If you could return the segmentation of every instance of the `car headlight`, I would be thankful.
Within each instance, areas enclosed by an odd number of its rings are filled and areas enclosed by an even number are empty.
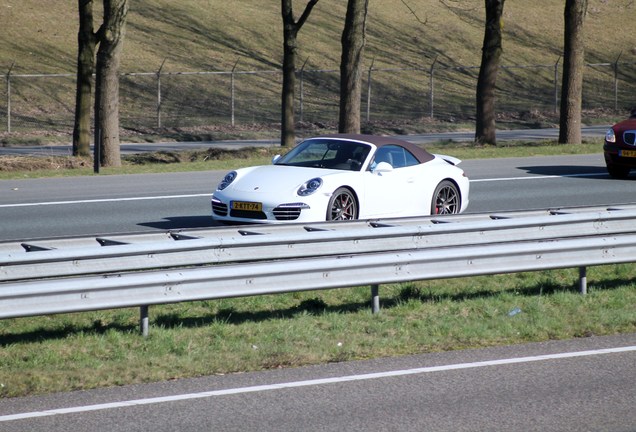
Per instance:
[[[605,141],[611,143],[615,143],[616,141],[614,130],[610,128],[606,133],[605,137]]]
[[[312,194],[316,191],[321,187],[323,183],[321,178],[315,178],[306,182],[298,189],[297,194],[300,196],[307,196]]]
[[[217,187],[217,190],[223,190],[229,186],[236,178],[237,177],[237,173],[236,171],[232,171],[225,175],[225,176],[222,181],[221,181]]]

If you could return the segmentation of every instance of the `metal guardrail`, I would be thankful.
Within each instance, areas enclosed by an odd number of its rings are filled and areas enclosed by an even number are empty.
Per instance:
[[[636,261],[636,204],[610,208],[584,208],[477,215],[359,221],[348,223],[319,223],[311,225],[249,226],[153,234],[124,235],[93,239],[91,247],[88,238],[52,239],[24,244],[18,249],[14,243],[0,244],[0,318],[4,318],[141,306],[141,327],[144,334],[148,332],[148,305],[365,285],[372,285],[372,304],[374,312],[379,310],[378,285],[386,283],[574,267],[581,268],[580,292],[586,292],[585,270],[586,266]]]

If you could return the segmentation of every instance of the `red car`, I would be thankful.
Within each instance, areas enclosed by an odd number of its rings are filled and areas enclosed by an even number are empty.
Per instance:
[[[605,160],[608,172],[612,177],[624,179],[628,177],[631,169],[636,168],[636,108],[632,110],[630,118],[614,125],[607,131],[603,148]]]

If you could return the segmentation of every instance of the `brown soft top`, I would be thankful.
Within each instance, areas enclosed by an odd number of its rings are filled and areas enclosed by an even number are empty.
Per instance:
[[[413,143],[393,137],[387,136],[370,135],[362,134],[329,134],[327,135],[322,135],[315,138],[333,138],[344,139],[372,144],[379,148],[383,146],[392,145],[402,146],[414,155],[419,162],[423,163],[431,160],[435,158],[431,153]]]

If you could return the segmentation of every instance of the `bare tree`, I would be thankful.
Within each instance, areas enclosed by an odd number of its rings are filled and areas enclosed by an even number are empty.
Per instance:
[[[296,78],[297,34],[309,16],[313,8],[320,0],[309,0],[300,18],[296,21],[293,13],[292,0],[281,0],[284,42],[283,61],[282,109],[281,128],[281,146],[293,146],[295,143],[295,126],[294,101]]]
[[[476,91],[476,122],[475,143],[482,144],[496,144],[495,105],[495,96],[496,82],[502,50],[502,32],[503,24],[502,20],[504,0],[485,0],[486,16],[485,31],[482,50],[482,57]]]
[[[560,110],[560,122],[559,143],[581,143],[581,121],[582,89],[584,65],[584,21],[587,11],[587,0],[566,0],[564,15],[564,62],[562,82]]]
[[[73,135],[73,156],[90,156],[90,127],[92,88],[92,77],[95,67],[95,53],[97,42],[97,36],[93,30],[93,0],[78,0],[79,18],[78,45],[77,70],[75,116]]]
[[[128,12],[128,0],[104,0],[104,18],[103,27],[99,33],[99,48],[97,52],[97,59],[95,85],[95,147],[99,145],[100,155],[99,162],[101,166],[121,166],[121,159],[119,137],[119,66],[126,25],[126,16]]]
[[[339,133],[360,133],[360,110],[361,88],[361,64],[365,44],[366,22],[369,0],[349,0],[348,3],[345,24],[341,40],[342,48],[340,70],[340,100],[339,123]]]
[[[95,113],[94,139],[96,152],[99,148],[100,159],[98,163],[103,166],[121,166],[119,135],[119,66],[128,8],[127,0],[103,0],[103,21],[98,31],[94,33],[93,0],[78,0],[79,17],[77,79],[75,117],[73,136],[73,155],[85,156],[90,154],[90,115],[92,87],[92,75],[96,72],[94,109]],[[99,46],[96,59],[95,52]]]
[[[119,73],[120,59],[125,31],[125,26],[128,9],[128,0],[104,0],[104,15],[102,27],[99,32],[97,59],[96,66],[95,111],[95,146],[100,146],[100,165],[105,166],[121,166],[119,131]]]

